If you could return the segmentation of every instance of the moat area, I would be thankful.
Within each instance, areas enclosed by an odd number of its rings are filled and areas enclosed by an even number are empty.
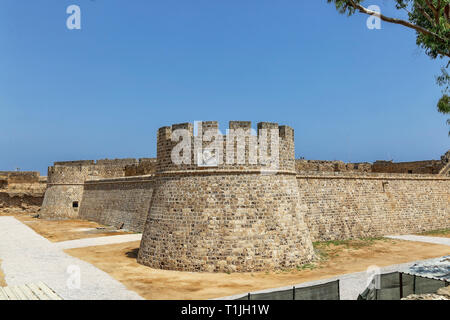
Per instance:
[[[338,241],[315,242],[313,247],[319,259],[312,263],[295,268],[273,272],[235,273],[197,273],[160,270],[137,264],[136,259],[140,243],[138,239],[140,235],[82,220],[45,220],[33,218],[32,212],[21,214],[3,214],[0,218],[5,231],[0,233],[1,243],[9,244],[9,255],[0,254],[1,267],[0,280],[1,285],[13,285],[18,283],[42,281],[44,277],[48,285],[64,298],[71,299],[137,299],[141,297],[145,299],[212,299],[265,289],[282,287],[331,278],[338,277],[345,281],[357,282],[364,286],[364,272],[370,266],[386,267],[395,269],[405,263],[412,266],[417,260],[435,259],[449,254],[450,247],[446,245],[384,238],[375,238]],[[67,273],[65,269],[70,265],[81,265],[81,288],[77,290],[67,290]],[[450,230],[439,230],[423,236],[450,239]],[[34,255],[23,254],[20,244],[26,245],[27,249],[36,251]],[[343,286],[342,298],[354,296],[358,288],[349,293]],[[43,245],[38,248],[26,242],[28,238]],[[65,262],[57,270],[52,267],[59,259]],[[20,237],[22,241],[15,241],[15,247],[9,243],[16,237]],[[117,243],[116,239],[122,237],[125,242]],[[27,267],[35,271],[31,272],[22,270]],[[98,239],[102,239],[102,245],[98,245]],[[359,272],[363,273],[358,275],[348,275]],[[109,294],[114,289],[114,297]]]

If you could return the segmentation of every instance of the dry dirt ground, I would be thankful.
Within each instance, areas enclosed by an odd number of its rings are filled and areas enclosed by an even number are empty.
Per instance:
[[[421,235],[425,236],[442,237],[450,238],[450,229],[440,229],[442,230],[437,230],[425,232],[420,234]]]
[[[56,242],[97,237],[129,234],[131,233],[106,227],[97,223],[83,220],[46,220],[34,218],[30,215],[15,215],[15,218],[19,220],[31,228],[37,233],[51,241]]]
[[[312,264],[306,265],[293,270],[286,270],[278,272],[238,273],[227,274],[223,273],[196,273],[159,270],[140,265],[136,261],[140,241],[120,244],[80,248],[66,250],[67,253],[90,263],[109,274],[116,279],[124,284],[127,288],[136,292],[146,299],[204,299],[215,298],[259,290],[297,284],[309,281],[323,279],[344,274],[363,271],[372,265],[384,266],[449,255],[449,246],[407,241],[384,239],[375,239],[324,242],[314,243],[319,260]]]
[[[0,259],[0,287],[4,287],[6,286],[6,282],[5,281],[3,272],[1,268],[1,262],[2,262]]]

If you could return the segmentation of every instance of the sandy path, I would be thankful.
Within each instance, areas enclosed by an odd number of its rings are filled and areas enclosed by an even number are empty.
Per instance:
[[[127,234],[125,235],[121,235],[111,236],[92,238],[81,239],[59,242],[55,243],[55,247],[62,249],[68,249],[85,247],[103,245],[115,244],[127,242],[140,241],[142,237],[142,234]]]
[[[14,217],[22,222],[42,236],[53,242],[57,242],[73,240],[85,238],[93,238],[105,236],[113,236],[126,234],[130,234],[130,232],[108,228],[95,222],[82,220],[47,220],[35,218],[28,215],[18,215]]]
[[[397,236],[386,236],[386,238],[403,240],[410,241],[422,242],[446,245],[450,246],[450,238],[442,237],[421,236],[415,235],[401,235]]]
[[[86,299],[90,300],[103,299],[142,299],[137,293],[127,290],[125,286],[106,273],[86,262],[66,254],[53,243],[41,236],[13,217],[0,217],[0,259],[2,259],[2,267],[7,285],[12,286],[41,282],[45,283],[64,299]],[[76,285],[79,279],[79,287]]]

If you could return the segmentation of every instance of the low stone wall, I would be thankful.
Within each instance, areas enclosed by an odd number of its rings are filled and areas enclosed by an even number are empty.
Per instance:
[[[30,213],[37,213],[42,204],[46,187],[46,177],[41,177],[39,172],[2,171],[0,171],[0,213],[21,213],[25,212]]]
[[[126,178],[106,179],[85,182],[84,188],[83,199],[80,209],[79,214],[79,218],[95,221],[99,223],[138,232],[142,232],[144,227],[153,193],[154,181],[152,175]]]
[[[41,206],[44,198],[44,193],[34,193],[12,192],[0,192],[0,213],[37,213]]]
[[[374,173],[362,174],[334,173],[324,173],[310,172],[297,176],[300,197],[299,201],[312,237],[313,241],[343,239],[367,237],[375,237],[392,234],[407,234],[450,227],[450,179],[433,175],[424,175],[378,174]]]

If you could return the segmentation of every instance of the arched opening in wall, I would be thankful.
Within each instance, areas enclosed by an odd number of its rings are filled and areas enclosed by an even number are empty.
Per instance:
[[[77,201],[73,201],[72,205],[75,210],[78,209],[79,205],[79,202]]]

